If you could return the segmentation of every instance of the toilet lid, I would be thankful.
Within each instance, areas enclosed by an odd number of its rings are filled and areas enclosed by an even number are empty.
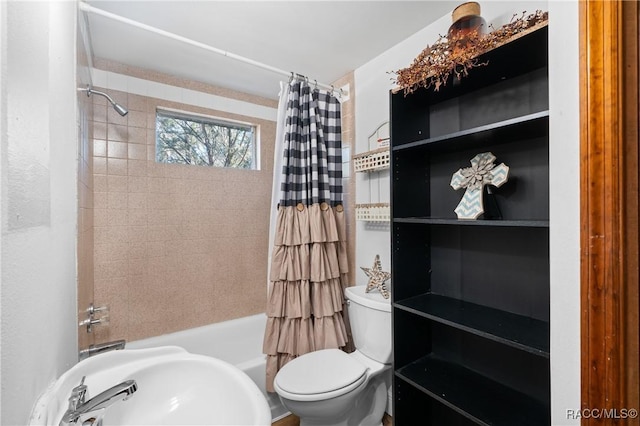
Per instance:
[[[365,373],[368,368],[341,350],[335,349],[326,349],[306,354],[287,363],[277,374],[275,380],[278,387],[289,393],[303,395],[326,393],[346,387],[359,380]]]

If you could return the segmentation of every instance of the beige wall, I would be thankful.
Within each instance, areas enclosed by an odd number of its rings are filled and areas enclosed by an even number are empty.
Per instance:
[[[120,117],[102,97],[94,96],[93,137],[95,304],[110,306],[110,325],[95,327],[96,342],[123,338],[130,341],[263,312],[265,308],[268,234],[275,122],[115,91],[107,90],[111,96],[130,110],[126,117]],[[261,170],[242,170],[155,163],[155,113],[157,106],[251,123],[259,127]],[[168,83],[177,84],[167,76]]]

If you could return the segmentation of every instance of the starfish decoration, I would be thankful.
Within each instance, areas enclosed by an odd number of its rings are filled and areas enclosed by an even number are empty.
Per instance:
[[[483,199],[483,187],[486,185],[491,185],[499,187],[508,180],[509,167],[503,163],[497,166],[493,163],[497,158],[490,152],[477,154],[471,161],[471,167],[460,169],[452,176],[450,185],[455,190],[462,188],[466,188],[465,194],[455,210],[459,219],[476,219],[484,212]]]
[[[382,271],[379,255],[376,255],[375,258],[374,263],[372,268],[368,268],[360,267],[369,278],[369,281],[367,285],[366,291],[367,293],[376,288],[377,288],[385,299],[388,299],[390,294],[386,286],[385,282],[391,278],[391,274],[388,272]]]

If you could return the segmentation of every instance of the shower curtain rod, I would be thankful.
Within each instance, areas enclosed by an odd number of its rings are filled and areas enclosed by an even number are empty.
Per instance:
[[[281,69],[211,46],[149,25],[97,8],[81,1],[79,3],[79,9],[85,12],[91,13],[124,23],[150,32],[157,34],[224,56],[276,73],[292,78],[301,78],[310,81],[308,78],[300,74]],[[343,92],[341,88],[334,88],[334,86],[321,83],[314,80],[314,84],[319,87],[334,91]]]

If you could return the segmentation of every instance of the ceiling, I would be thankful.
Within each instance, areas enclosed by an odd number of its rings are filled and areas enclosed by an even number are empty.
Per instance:
[[[324,84],[330,84],[451,11],[460,0],[434,1],[180,1],[86,0],[89,5],[138,22],[289,72],[296,72]],[[269,98],[276,98],[279,88],[278,82],[287,77],[152,32],[93,13],[87,13],[89,30],[94,56],[138,67],[207,83]]]

